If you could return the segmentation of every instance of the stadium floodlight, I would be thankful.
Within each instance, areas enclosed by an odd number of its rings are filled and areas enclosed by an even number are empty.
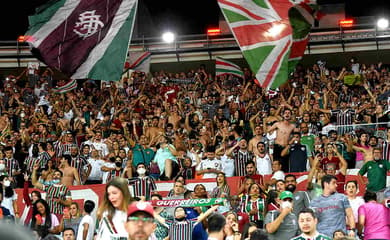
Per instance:
[[[170,32],[166,32],[164,33],[163,33],[162,37],[163,41],[167,43],[171,43],[174,42],[175,38],[175,37],[174,33]]]
[[[389,20],[385,18],[381,18],[379,19],[378,19],[377,23],[377,27],[380,29],[385,29],[389,27]]]

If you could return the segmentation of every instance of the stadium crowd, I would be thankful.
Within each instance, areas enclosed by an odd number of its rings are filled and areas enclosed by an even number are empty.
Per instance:
[[[1,205],[0,218],[20,222],[33,230],[39,240],[61,235],[65,239],[209,239],[348,239],[348,237],[366,239],[390,239],[390,190],[386,190],[386,178],[390,168],[390,82],[389,69],[383,63],[364,65],[352,59],[348,65],[339,69],[327,68],[325,63],[320,61],[309,68],[298,66],[286,84],[274,91],[263,89],[256,84],[250,70],[244,69],[244,79],[228,75],[215,77],[202,65],[197,69],[179,73],[157,72],[150,74],[132,72],[118,82],[79,81],[76,89],[63,93],[56,92],[55,87],[65,85],[66,81],[56,79],[52,70],[28,68],[18,76],[9,76],[1,82],[0,95],[0,199]],[[152,208],[146,201],[164,199],[226,198],[225,206]],[[73,201],[69,185],[106,184],[106,191],[100,206],[89,200],[84,202],[82,209]],[[209,192],[203,184],[197,184],[194,189],[185,188],[187,179],[215,179],[216,187]],[[156,180],[175,180],[167,197],[159,195]],[[307,182],[304,191],[297,191],[297,172],[307,172]],[[239,186],[231,186],[226,179],[233,176],[240,177]],[[16,202],[19,197],[24,199],[25,209],[21,213]],[[357,174],[356,180],[346,181],[347,172]],[[363,198],[358,196],[359,186],[366,186]],[[14,188],[24,188],[23,195],[16,194]],[[132,185],[134,196],[128,191],[128,185]],[[231,194],[232,187],[237,188],[237,194]],[[31,187],[42,190],[29,192]],[[97,208],[97,218],[92,214]]]

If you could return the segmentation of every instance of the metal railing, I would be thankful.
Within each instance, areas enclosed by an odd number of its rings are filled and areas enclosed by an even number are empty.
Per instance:
[[[129,52],[136,51],[150,51],[152,54],[152,62],[161,62],[164,55],[165,61],[181,61],[186,56],[192,55],[201,59],[198,60],[204,60],[211,59],[219,52],[225,51],[227,55],[232,54],[237,56],[241,54],[238,46],[234,38],[231,34],[221,35],[211,37],[203,34],[193,35],[178,36],[174,43],[169,44],[162,41],[161,38],[142,38],[132,39],[131,43],[129,47]],[[310,40],[305,54],[317,54],[333,52],[346,52],[368,50],[390,49],[390,29],[382,30],[372,27],[371,28],[353,29],[341,29],[314,30],[309,37]],[[0,41],[0,67],[17,67],[32,61],[37,61],[32,55],[28,46],[26,43],[19,43],[16,41]]]

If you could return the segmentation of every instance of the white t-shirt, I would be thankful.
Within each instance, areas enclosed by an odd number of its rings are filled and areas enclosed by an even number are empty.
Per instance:
[[[352,200],[350,199],[348,199],[350,203],[354,216],[355,223],[356,222],[358,222],[358,211],[359,207],[365,203],[363,198],[361,197],[356,197],[356,198]]]
[[[126,239],[128,238],[128,234],[125,228],[125,224],[127,219],[127,213],[123,211],[116,210],[114,215],[112,219],[112,222],[115,227],[117,233],[111,233],[109,228],[106,223],[107,222],[102,219],[100,223],[97,235],[97,239],[105,240],[109,240]],[[104,211],[103,216],[103,218],[106,218],[108,213]],[[107,221],[108,223],[108,218]]]
[[[256,162],[258,174],[265,175],[272,174],[272,168],[271,163],[272,161],[269,155],[270,154],[265,154],[265,156],[264,157],[256,156]]]
[[[104,184],[106,184],[108,181],[108,179],[110,175],[110,171],[105,171],[104,173],[103,171],[102,182]],[[102,165],[108,168],[114,168],[116,167],[115,164],[116,163],[110,162],[106,162]]]
[[[83,240],[83,236],[84,226],[85,223],[89,224],[88,228],[88,232],[86,240],[92,240],[93,238],[95,226],[95,222],[91,215],[85,215],[82,219],[79,225],[78,229],[77,238],[75,239],[79,240]]]
[[[207,159],[201,161],[197,168],[198,172],[199,170],[214,169],[221,171],[222,171],[222,164],[221,160],[215,159],[211,160]],[[202,178],[204,179],[209,178],[216,178],[217,176],[217,174],[215,173],[204,173]]]
[[[105,161],[100,159],[97,159],[89,158],[88,161],[90,163],[91,167],[91,172],[88,178],[88,180],[102,180],[103,172],[102,173],[101,168],[105,163]]]
[[[279,170],[279,171],[274,172],[273,177],[272,175],[271,179],[279,180],[283,180],[285,179],[285,175],[283,171]]]
[[[235,171],[234,164],[234,159],[233,159],[226,155],[223,155],[221,158],[223,172],[225,173],[226,177],[230,177],[234,176],[234,169]]]
[[[14,193],[12,197],[8,198],[7,197],[3,197],[3,202],[2,200],[1,206],[2,206],[8,209],[9,210],[11,215],[14,216],[15,216],[13,205],[13,201],[16,201],[17,199],[17,195],[15,191],[14,192]],[[2,195],[4,196],[4,194]]]

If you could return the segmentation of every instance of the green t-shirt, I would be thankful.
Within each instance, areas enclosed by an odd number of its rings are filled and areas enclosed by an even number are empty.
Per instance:
[[[369,161],[365,163],[361,169],[360,168],[359,174],[363,176],[367,173],[367,177],[369,181],[367,185],[367,190],[368,190],[376,192],[385,188],[386,186],[386,181],[387,173],[390,169],[390,162],[385,160],[380,160],[378,161]]]
[[[149,165],[153,158],[155,154],[155,153],[152,149],[148,148],[144,149],[140,144],[136,144],[132,149],[133,153],[133,166],[135,167],[140,163],[145,163],[146,166],[150,166]]]
[[[317,233],[316,236],[309,238],[304,237],[303,234],[300,235],[296,237],[289,239],[292,240],[309,240],[307,239],[314,240],[332,240],[331,238],[327,236],[320,233]]]

